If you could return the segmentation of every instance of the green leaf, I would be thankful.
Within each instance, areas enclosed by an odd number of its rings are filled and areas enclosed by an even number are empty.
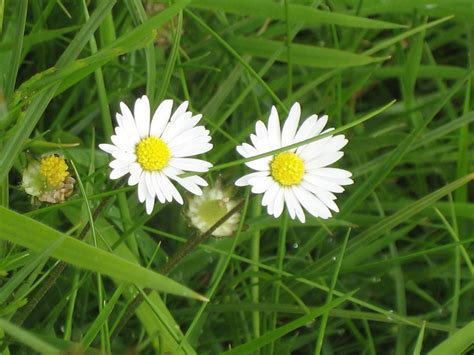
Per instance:
[[[290,4],[288,7],[288,18],[290,25],[303,23],[307,26],[319,26],[323,24],[330,24],[348,27],[381,29],[396,28],[401,28],[406,26],[384,21],[376,20],[344,14],[319,10],[313,7],[296,4]],[[262,18],[269,18],[281,20],[286,20],[285,9],[282,4],[274,1],[266,0],[201,0],[194,0],[191,5],[198,8],[228,12],[241,15],[247,15]]]
[[[344,302],[356,292],[351,292],[333,301],[315,309],[308,314],[301,317],[285,325],[265,334],[258,338],[248,342],[224,353],[225,355],[238,354],[250,354],[268,344],[301,327],[334,308],[335,308]]]
[[[474,321],[472,321],[465,326],[449,337],[436,347],[427,354],[431,355],[435,355],[458,354],[464,354],[467,349],[474,344]]]
[[[57,231],[41,223],[0,206],[0,238],[36,251],[41,251],[61,238],[65,238],[50,255],[72,265],[101,273],[122,281],[134,283],[143,287],[148,287],[159,291],[202,300],[207,299],[173,280],[103,250],[94,247]]]
[[[34,129],[49,103],[54,96],[58,83],[56,86],[42,92],[36,96],[26,110],[25,115],[16,125],[13,129],[13,134],[4,147],[0,156],[0,181],[4,181],[19,154],[23,148],[24,144]],[[101,3],[96,9],[94,13],[77,34],[70,44],[56,63],[56,67],[60,68],[68,65],[78,56],[89,39],[100,24],[106,14],[107,15],[115,3],[115,0],[109,0]]]
[[[8,334],[20,342],[28,346],[32,349],[40,353],[49,355],[60,354],[60,350],[40,339],[36,336],[30,332],[23,329],[13,324],[6,320],[0,318],[0,328],[4,330]]]
[[[292,63],[310,67],[321,68],[341,68],[365,65],[385,59],[381,57],[373,57],[335,49],[299,44],[292,43],[290,57]],[[282,53],[278,56],[277,60],[287,62],[288,58],[286,44],[283,42],[263,39],[244,37],[230,37],[229,43],[235,50],[242,54],[246,54],[267,59],[272,57],[276,51],[282,50]]]

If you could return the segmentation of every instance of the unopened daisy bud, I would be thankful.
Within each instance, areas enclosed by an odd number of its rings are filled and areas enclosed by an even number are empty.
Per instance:
[[[62,202],[71,195],[74,189],[75,179],[70,176],[67,164],[64,158],[56,155],[48,155],[39,160],[31,159],[23,173],[22,185],[25,192],[43,202],[54,203],[58,203]]]
[[[186,214],[190,220],[193,226],[203,233],[213,226],[218,221],[237,205],[237,201],[231,199],[231,191],[223,189],[220,183],[217,183],[215,187],[207,187],[203,189],[203,194],[200,196],[195,196],[190,199],[189,204],[189,208]],[[237,230],[240,219],[240,213],[235,213],[213,232],[212,235],[216,237],[223,237],[230,236]]]

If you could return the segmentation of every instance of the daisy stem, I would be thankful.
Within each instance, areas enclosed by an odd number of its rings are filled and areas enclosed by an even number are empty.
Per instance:
[[[259,279],[258,274],[259,270],[260,242],[260,231],[258,230],[252,235],[251,246],[251,259],[254,263],[251,267],[251,271],[256,275],[251,277],[251,296],[253,304],[259,304]],[[255,339],[260,337],[260,314],[259,310],[254,310],[252,313],[252,324],[254,337]],[[258,217],[261,213],[261,203],[260,198],[253,201],[252,212],[252,217]]]
[[[163,275],[167,275],[177,264],[198,247],[202,243],[209,239],[213,235],[211,234],[236,213],[241,210],[246,200],[241,200],[238,204],[219,220],[210,228],[202,234],[196,234],[192,237],[175,252],[160,271]],[[145,298],[142,294],[138,294],[132,302],[128,306],[121,320],[116,321],[117,326],[111,332],[117,336],[141,304]],[[149,289],[145,289],[145,295],[149,295],[153,290]]]
[[[279,240],[277,254],[277,259],[276,266],[280,273],[283,269],[284,260],[286,253],[286,242],[288,222],[288,214],[284,212],[281,221],[281,226],[279,230]],[[277,280],[274,285],[275,285],[273,295],[273,302],[276,306],[279,303],[281,280]],[[272,315],[271,322],[271,330],[277,329],[276,328],[278,316],[277,311],[274,311]],[[270,354],[273,354],[274,350],[274,341],[270,345]],[[281,275],[281,273],[278,274]]]

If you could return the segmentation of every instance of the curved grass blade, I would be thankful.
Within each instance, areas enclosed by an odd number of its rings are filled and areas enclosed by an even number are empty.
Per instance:
[[[196,299],[207,302],[206,298],[173,280],[103,250],[99,249],[66,235],[30,218],[21,215],[6,208],[0,207],[0,238],[36,251],[44,250],[47,246],[64,237],[64,241],[51,253],[52,256],[75,266],[104,274],[121,281],[134,283],[143,287],[148,287],[159,291]]]
[[[402,28],[406,26],[389,22],[349,15],[345,14],[319,10],[313,7],[296,4],[290,4],[288,7],[288,20],[291,25],[303,23],[307,26],[319,26],[322,24],[328,24],[359,28],[383,29],[396,28]],[[222,11],[242,15],[247,15],[262,18],[270,18],[284,21],[286,19],[284,7],[277,2],[266,0],[224,0],[193,0],[191,6],[204,9]]]

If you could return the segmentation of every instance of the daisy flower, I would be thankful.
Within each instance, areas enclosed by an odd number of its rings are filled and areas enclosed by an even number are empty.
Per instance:
[[[244,163],[250,168],[256,171],[242,177],[234,183],[238,186],[252,185],[252,193],[263,194],[262,205],[267,207],[268,214],[278,217],[282,214],[285,204],[292,219],[296,217],[304,224],[305,214],[303,209],[313,216],[325,219],[331,217],[331,211],[339,212],[335,203],[336,197],[333,193],[340,193],[344,191],[343,185],[348,185],[353,183],[351,172],[341,169],[327,167],[343,157],[341,150],[348,142],[344,135],[336,135],[320,139],[280,153]],[[245,158],[249,158],[264,153],[294,144],[333,130],[333,128],[324,130],[328,119],[326,115],[319,117],[313,114],[305,120],[299,128],[301,109],[299,103],[295,103],[291,108],[287,119],[281,130],[278,114],[276,108],[272,107],[267,127],[261,120],[256,123],[256,133],[249,136],[253,145],[245,143],[237,147],[237,152]]]
[[[182,177],[183,172],[206,172],[213,165],[206,161],[189,157],[207,152],[212,149],[211,138],[204,126],[196,126],[202,117],[202,114],[194,115],[188,111],[188,101],[183,102],[172,114],[173,100],[163,100],[152,116],[149,101],[146,95],[136,100],[133,113],[123,102],[120,103],[121,113],[117,113],[116,117],[118,125],[115,129],[115,134],[111,138],[112,144],[99,144],[100,149],[112,155],[114,159],[109,165],[112,169],[110,179],[117,179],[129,174],[128,183],[131,187],[138,184],[138,197],[140,202],[145,202],[147,214],[151,214],[155,201],[155,197],[162,203],[176,201],[183,205],[183,199],[173,182],[177,183],[193,194],[198,195],[202,194],[201,186],[207,186],[207,182],[202,178],[196,175]]]

